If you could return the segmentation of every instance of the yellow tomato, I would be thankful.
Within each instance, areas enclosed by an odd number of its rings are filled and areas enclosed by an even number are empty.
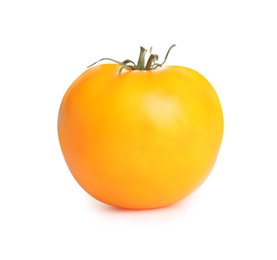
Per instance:
[[[163,207],[178,202],[190,194],[200,186],[208,176],[214,166],[222,140],[223,132],[223,115],[219,99],[213,87],[201,74],[189,68],[178,66],[158,67],[153,70],[124,70],[119,74],[121,66],[117,64],[102,64],[87,69],[68,89],[61,103],[58,119],[58,131],[61,148],[67,165],[75,179],[85,191],[98,200],[107,204],[119,207],[133,209],[143,209]]]

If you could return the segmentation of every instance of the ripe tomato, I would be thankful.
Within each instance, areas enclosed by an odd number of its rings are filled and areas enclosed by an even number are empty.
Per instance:
[[[61,103],[58,119],[58,132],[61,148],[66,162],[73,176],[83,189],[99,201],[118,207],[134,209],[143,209],[163,207],[174,203],[186,197],[199,187],[209,175],[215,163],[221,143],[223,134],[223,115],[219,99],[211,84],[199,73],[189,68],[178,66],[161,67],[157,65],[153,70],[137,69],[130,64],[131,70],[124,69],[119,73],[122,64],[103,64],[89,68],[78,78],[74,82],[67,91]]]

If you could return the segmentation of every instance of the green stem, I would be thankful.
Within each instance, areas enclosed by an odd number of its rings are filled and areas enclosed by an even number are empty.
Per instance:
[[[166,62],[168,55],[172,48],[176,46],[175,44],[171,45],[165,57],[163,62],[160,64],[155,62],[158,61],[158,55],[154,54],[152,54],[152,46],[150,49],[150,56],[145,66],[145,55],[147,51],[147,49],[143,47],[140,47],[140,52],[137,64],[136,64],[132,61],[128,59],[122,62],[113,59],[107,58],[105,58],[101,59],[94,63],[88,66],[88,68],[93,66],[97,63],[104,60],[109,60],[121,65],[121,67],[119,71],[119,74],[121,74],[122,70],[126,68],[126,69],[131,70],[154,70],[159,67],[163,67],[161,66]]]
[[[151,54],[149,58],[145,67],[145,70],[151,70],[154,63],[155,65],[155,61],[159,60],[158,59],[158,55],[155,54]]]
[[[138,70],[144,70],[145,68],[145,55],[147,51],[147,49],[143,47],[140,47],[140,52],[136,68]]]

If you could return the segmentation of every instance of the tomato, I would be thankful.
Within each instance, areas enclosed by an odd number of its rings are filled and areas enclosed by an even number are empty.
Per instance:
[[[127,68],[127,63],[113,64],[102,64],[91,67],[78,77],[69,88],[63,98],[58,115],[58,132],[60,144],[65,160],[72,174],[81,187],[92,196],[101,202],[118,207],[133,209],[147,209],[167,206],[177,202],[188,196],[204,182],[210,173],[216,161],[222,140],[223,132],[223,115],[219,99],[213,87],[201,74],[190,68],[179,66],[172,66],[162,67],[153,62],[156,57],[152,57],[152,70],[139,69],[130,64]]]

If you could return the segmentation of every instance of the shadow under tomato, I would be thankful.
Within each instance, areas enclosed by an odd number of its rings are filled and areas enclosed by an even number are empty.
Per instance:
[[[195,194],[193,194],[178,202],[168,206],[159,208],[145,209],[133,209],[121,208],[113,206],[108,205],[98,201],[93,198],[89,196],[88,198],[89,206],[90,207],[105,214],[116,214],[122,215],[120,214],[129,215],[138,215],[142,214],[146,215],[165,214],[169,214],[187,211],[191,206],[195,200]]]

